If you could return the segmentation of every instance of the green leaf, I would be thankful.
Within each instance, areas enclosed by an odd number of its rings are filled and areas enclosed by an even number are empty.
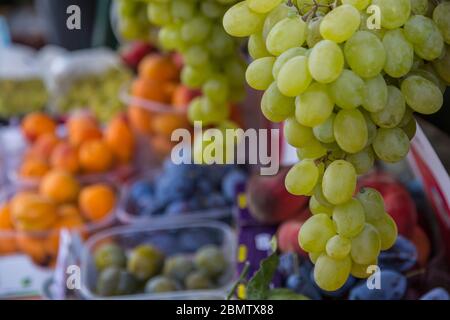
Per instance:
[[[273,252],[268,258],[264,259],[261,263],[260,268],[253,276],[249,281],[247,285],[247,300],[264,300],[268,298],[270,289],[270,284],[277,269],[279,262],[279,258],[277,254]]]

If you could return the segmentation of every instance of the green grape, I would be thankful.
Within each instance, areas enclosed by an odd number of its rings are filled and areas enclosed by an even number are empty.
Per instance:
[[[222,17],[226,11],[225,7],[219,3],[213,0],[208,1],[208,0],[201,2],[200,6],[202,14],[209,18],[214,19]],[[186,0],[181,0],[184,1]]]
[[[362,104],[364,109],[370,112],[376,112],[380,111],[384,109],[388,101],[388,88],[385,80],[382,75],[377,75],[376,77],[364,80],[366,88],[366,93],[365,98]]]
[[[358,193],[357,192],[356,197],[360,202],[364,209],[365,214],[365,218],[368,223],[372,223],[383,218],[385,211],[384,201],[382,196],[376,189],[370,188],[365,187],[360,189]]]
[[[187,116],[189,121],[192,123],[196,121],[201,121],[205,120],[205,117],[203,113],[202,106],[202,101],[201,97],[197,97],[192,100],[189,104]]]
[[[286,4],[282,3],[278,6],[268,14],[267,15],[264,21],[263,28],[263,38],[266,39],[269,33],[276,24],[280,21],[287,17],[291,14],[296,14],[296,9],[293,7],[287,6]]]
[[[370,3],[370,0],[342,0],[343,5],[344,4],[348,4],[353,6],[359,10],[362,11],[368,7]]]
[[[385,213],[381,219],[376,220],[371,223],[377,230],[380,238],[381,244],[381,250],[388,250],[393,246],[396,241],[398,233],[397,226],[395,222],[389,214]]]
[[[240,87],[244,85],[245,81],[245,71],[246,73],[245,65],[242,60],[236,59],[229,60],[229,58],[226,62],[226,63],[224,68],[226,77],[227,77],[228,81],[232,87]]]
[[[343,259],[334,259],[323,253],[317,260],[315,264],[314,271],[314,279],[317,285],[322,289],[328,291],[335,291],[342,287],[345,283],[350,275],[351,267],[352,263],[350,258],[346,257]]]
[[[310,141],[314,139],[313,133],[311,128],[302,125],[298,123],[296,119],[294,117],[286,119],[283,129],[284,131],[284,136],[290,145],[296,148],[300,148],[306,146]]]
[[[229,89],[228,82],[225,76],[220,74],[216,74],[207,79],[203,85],[202,90],[203,94],[207,96],[211,100],[215,102],[226,102],[229,94]]]
[[[344,109],[352,109],[356,108],[360,106],[364,103],[366,95],[367,90],[364,82],[359,76],[352,71],[345,69],[343,71],[337,80],[330,84],[330,92],[335,103],[340,107]]]
[[[441,32],[445,42],[450,45],[450,18],[449,20],[450,14],[450,3],[448,2],[442,2],[434,9],[433,14],[433,20],[436,24]]]
[[[359,11],[353,6],[344,4],[334,9],[325,16],[322,21],[320,27],[320,32],[323,38],[329,40],[333,41],[337,43],[341,43],[351,38],[353,34],[357,31],[360,25],[361,20]]]
[[[199,67],[203,65],[205,65],[209,63],[209,57],[208,52],[203,46],[199,45],[195,45],[190,47],[189,47],[184,54],[184,60],[187,65],[190,65],[194,67]]]
[[[307,90],[295,99],[295,115],[298,122],[303,125],[310,127],[316,126],[326,121],[332,113],[334,105],[327,88],[326,85],[318,83],[313,83]]]
[[[294,57],[299,56],[305,56],[307,51],[305,48],[301,47],[296,47],[287,50],[283,53],[277,57],[273,67],[273,71],[272,71],[274,79],[277,79],[278,75],[279,72],[284,64],[289,60]]]
[[[232,38],[224,31],[222,27],[218,26],[213,26],[212,30],[206,45],[209,51],[210,55],[220,58],[225,57],[231,54],[235,51],[235,44]]]
[[[223,25],[226,32],[232,36],[237,37],[247,37],[251,35],[260,31],[264,23],[265,15],[257,13],[249,9],[247,1],[241,1],[232,6],[225,14],[223,18]]]
[[[310,210],[313,215],[320,214],[326,214],[330,216],[332,216],[332,208],[324,206],[320,203],[318,201],[315,197],[314,195],[310,197],[309,206],[309,208]]]
[[[264,39],[261,32],[257,32],[259,33],[252,34],[249,38],[248,45],[248,50],[251,57],[255,60],[264,57],[270,56],[270,54],[267,50]]]
[[[298,16],[288,17],[280,21],[272,28],[267,36],[266,41],[266,47],[269,52],[273,55],[278,56],[288,49],[302,46],[306,39],[306,23]]]
[[[314,190],[314,194],[313,195],[317,202],[323,206],[328,208],[331,210],[333,209],[334,205],[329,202],[326,198],[323,193],[322,186],[322,181],[320,181],[316,186]],[[323,181],[323,173],[321,176]]]
[[[371,113],[371,118],[375,124],[382,128],[393,128],[399,125],[404,116],[406,108],[405,100],[403,96],[401,91],[397,88],[393,86],[388,86],[388,101],[385,108],[378,112]]]
[[[373,148],[378,158],[386,162],[393,163],[397,162],[401,160],[406,156],[409,151],[410,145],[409,138],[403,130],[399,128],[395,128],[389,129],[379,128],[373,143]]]
[[[447,87],[442,79],[436,73],[433,68],[431,64],[428,64],[423,66],[419,69],[414,70],[409,73],[408,76],[416,75],[424,78],[432,82],[437,86],[439,87],[440,91],[444,94],[446,90]]]
[[[361,110],[365,119],[368,132],[368,137],[366,146],[370,146],[375,138],[375,137],[377,133],[377,127],[372,120],[369,114],[363,110]]]
[[[319,170],[317,166],[314,162],[314,160],[309,159],[305,159],[295,165],[291,168],[286,176],[285,181],[285,185],[288,192],[295,195],[306,195],[310,193],[314,188],[317,183],[319,176]]]
[[[202,110],[202,114],[204,118],[203,125],[219,124],[226,120],[230,114],[230,110],[227,105],[223,102],[217,103],[213,101],[207,96],[202,96],[202,102],[201,106]]]
[[[209,71],[204,68],[197,68],[192,66],[186,65],[181,72],[181,82],[191,88],[200,88],[202,85],[206,80],[209,75]]]
[[[352,199],[340,205],[335,206],[332,217],[336,227],[337,233],[341,236],[347,238],[352,238],[359,234],[363,230],[365,223],[365,215],[363,207],[360,202],[356,199]]]
[[[172,0],[171,3],[171,14],[174,20],[179,20],[186,21],[190,19],[194,16],[196,9],[196,4],[194,1],[176,0]]]
[[[172,50],[178,48],[179,44],[182,42],[181,37],[180,31],[180,27],[176,25],[169,25],[161,28],[158,34],[158,40],[162,47],[166,50]]]
[[[407,107],[405,111],[405,113],[402,119],[398,125],[398,127],[403,127],[409,123],[409,122],[413,117],[413,113],[411,109]]]
[[[336,160],[329,165],[325,171],[322,182],[322,188],[323,194],[328,201],[334,205],[343,204],[351,199],[356,187],[356,181],[357,177],[355,168],[349,162],[342,160]]]
[[[413,118],[404,126],[400,128],[405,132],[405,133],[409,139],[410,140],[412,140],[415,136],[417,128],[417,124],[415,119]]]
[[[381,27],[388,29],[396,29],[404,25],[410,16],[411,10],[411,4],[410,0],[394,0],[396,1],[388,0],[372,0],[372,5],[378,6],[381,12]]]
[[[342,259],[346,258],[349,254],[351,249],[351,241],[348,239],[340,235],[336,235],[331,238],[328,241],[326,245],[326,252],[328,256],[334,259]]]
[[[428,0],[411,0],[411,8],[412,14],[417,15],[421,15],[425,16],[427,14],[428,10]]]
[[[265,92],[262,98],[261,103],[262,112],[267,119],[273,122],[281,122],[285,120],[294,114],[295,106],[294,99],[285,96],[281,94],[277,87],[276,83],[274,81]]]
[[[246,79],[248,84],[253,88],[257,90],[265,90],[273,83],[274,79],[272,74],[272,70],[275,59],[274,57],[264,57],[253,61],[248,67],[246,73]]]
[[[450,86],[450,46],[446,46],[445,53],[438,59],[433,61],[433,66],[440,78],[444,80],[448,86],[449,84]]]
[[[302,226],[299,233],[299,243],[301,247],[307,252],[323,252],[325,249],[327,241],[336,234],[335,228],[332,221],[328,215],[324,214],[317,214],[310,217]]]
[[[267,13],[271,11],[279,5],[282,1],[283,0],[248,0],[248,4],[249,8],[255,12],[260,13]]]
[[[385,48],[386,52],[386,63],[384,67],[385,72],[392,77],[399,78],[404,76],[412,69],[414,60],[414,50],[412,45],[406,38],[404,34],[403,29],[396,29],[394,30],[387,31],[383,39],[383,44]]]
[[[381,249],[381,242],[380,237],[376,228],[369,224],[365,224],[363,229],[357,236],[352,239],[351,244],[351,254],[352,260],[359,264],[368,264],[377,259]]]
[[[162,26],[170,24],[172,22],[172,18],[169,4],[165,3],[158,3],[154,2],[147,5],[147,12],[148,20],[153,24],[158,26]]]
[[[283,65],[278,74],[276,82],[281,93],[289,97],[294,97],[299,95],[305,91],[308,88],[312,81],[312,78],[309,72],[308,65],[308,61],[307,57],[303,56],[297,56],[289,60]],[[272,72],[272,68],[268,71],[270,74],[270,78],[273,79]],[[275,58],[272,59],[275,61]]]
[[[324,252],[320,252],[316,253],[312,252],[313,253],[308,253],[308,255],[312,263],[315,264],[317,260],[323,253]]]
[[[344,51],[345,59],[353,71],[360,76],[364,78],[371,78],[377,76],[382,71],[386,61],[386,53],[382,43],[376,35],[366,31],[358,31],[345,43]]]
[[[357,109],[353,109],[351,110],[343,110],[339,111],[335,119],[334,124],[334,136],[340,148],[346,152],[351,153],[356,153],[362,150],[366,147],[368,139],[368,131],[365,119],[362,113]]]
[[[203,16],[197,16],[190,20],[185,22],[182,26],[181,31],[181,37],[186,43],[195,44],[201,43],[205,41],[210,33],[212,26],[211,22]]]
[[[315,45],[312,49],[309,56],[309,69],[312,76],[315,81],[322,83],[330,83],[336,80],[341,74],[343,70],[344,66],[344,57],[343,53],[341,49],[335,42],[328,40],[322,40]]]
[[[326,155],[327,151],[317,139],[313,138],[307,142],[303,147],[297,148],[297,155],[300,160],[305,159],[317,159],[322,157]]]
[[[314,135],[320,142],[327,143],[331,143],[335,142],[334,131],[334,122],[336,115],[337,114],[332,113],[328,119],[326,121],[319,125],[314,127],[313,130]]]
[[[435,113],[440,110],[443,104],[443,95],[439,88],[432,82],[422,77],[418,76],[410,76],[404,80],[401,85],[401,91],[405,98],[407,104],[415,111],[419,113],[426,114],[431,114]]]
[[[308,24],[307,29],[306,42],[309,48],[312,48],[319,42],[323,39],[320,33],[320,25],[323,18],[324,17],[315,17],[309,21]]]
[[[377,261],[375,259],[372,263],[366,264],[358,264],[353,261],[352,262],[351,275],[355,277],[361,279],[365,279],[367,278],[372,274],[368,272],[369,265],[370,266],[372,266],[377,265]]]
[[[358,175],[366,174],[367,173],[373,168],[375,160],[375,157],[371,147],[367,147],[363,150],[357,153],[353,154],[349,154],[346,156],[346,160],[352,164],[355,168],[356,171]]]
[[[360,11],[361,18],[361,22],[359,30],[362,31],[366,31],[371,33],[378,37],[381,41],[386,31],[386,29],[374,27],[372,24],[371,15],[370,16],[368,12],[363,11],[361,13]]]
[[[404,26],[405,37],[413,44],[415,53],[421,58],[425,60],[431,61],[438,58],[442,54],[444,47],[444,42],[443,37],[438,27],[433,20],[427,17],[417,15],[411,17]]]

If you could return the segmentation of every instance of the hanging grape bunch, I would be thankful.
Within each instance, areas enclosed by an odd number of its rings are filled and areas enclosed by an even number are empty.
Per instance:
[[[243,97],[245,80],[245,63],[239,53],[239,47],[240,41],[230,36],[225,32],[221,22],[223,16],[227,9],[238,0],[149,0],[147,13],[150,23],[159,27],[158,40],[162,48],[169,51],[173,50],[181,53],[185,64],[181,73],[181,81],[190,88],[201,89],[203,95],[193,100],[188,108],[188,116],[191,121],[202,121],[203,125],[219,125],[229,118],[230,112],[229,102],[239,101]]]
[[[239,2],[228,10],[223,19],[225,30],[234,37],[249,37],[248,50],[254,61],[247,67],[246,76],[248,84],[255,89],[265,91],[261,103],[262,113],[272,122],[284,122],[284,134],[289,144],[296,148],[300,162],[293,166],[286,177],[285,186],[291,194],[310,196],[310,208],[313,215],[302,227],[299,234],[299,242],[315,264],[314,275],[316,283],[324,290],[333,291],[343,286],[350,274],[360,278],[368,278],[367,267],[376,264],[380,250],[388,249],[396,242],[397,226],[386,210],[381,195],[374,189],[363,189],[356,193],[357,176],[370,171],[376,159],[391,163],[398,162],[406,156],[416,129],[413,113],[430,114],[437,112],[443,106],[443,93],[450,82],[450,2],[419,0],[302,0],[285,2],[280,0],[248,0]],[[371,5],[376,5],[381,15],[381,27],[373,30],[368,22],[371,15],[365,10]]]
[[[118,29],[120,36],[127,40],[145,40],[149,38],[150,34],[150,24],[147,17],[146,12],[146,3],[139,1],[122,0],[118,0],[117,3],[118,25]]]

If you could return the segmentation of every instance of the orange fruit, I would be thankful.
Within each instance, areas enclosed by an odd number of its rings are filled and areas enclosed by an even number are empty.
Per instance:
[[[115,206],[116,202],[116,195],[113,189],[109,186],[105,184],[94,184],[86,187],[81,190],[79,198],[79,207],[82,213],[88,220],[93,221],[97,221],[101,220],[111,213]]]
[[[164,84],[160,82],[152,80],[144,79],[140,79],[138,78],[133,81],[131,88],[131,92],[133,96],[144,99],[161,103],[166,103],[170,101],[170,97],[167,93]]]
[[[140,77],[161,82],[170,81],[176,81],[179,76],[179,72],[177,66],[175,65],[170,57],[157,54],[152,54],[145,57],[140,63],[138,67],[138,72]]]
[[[12,220],[15,228],[24,231],[43,231],[52,228],[57,219],[57,211],[56,207],[52,201],[38,194],[30,192],[19,192],[10,200],[10,207]]]
[[[102,133],[97,122],[91,115],[85,114],[78,114],[73,116],[69,119],[67,123],[68,135],[69,142],[74,146],[78,146],[87,141],[102,138]]]
[[[0,212],[0,255],[8,254],[12,253],[16,251],[16,243],[14,233],[13,234],[14,229],[8,203],[1,205]]]
[[[51,154],[50,161],[52,167],[59,169],[64,170],[71,173],[77,173],[80,168],[78,157],[78,149],[68,143],[61,143],[57,146],[56,146]]]
[[[39,178],[45,175],[50,169],[49,165],[43,160],[39,158],[31,158],[31,157],[23,161],[19,169],[19,174],[21,177],[30,178]]]
[[[34,141],[42,135],[49,133],[54,135],[56,128],[56,124],[54,120],[50,117],[44,113],[40,112],[34,112],[29,114],[22,120],[21,127],[23,133],[26,138],[30,141]]]
[[[161,135],[170,138],[173,131],[179,128],[186,128],[189,124],[187,119],[185,115],[182,115],[170,113],[162,113],[155,115],[152,120],[152,124],[153,130],[157,135]]]
[[[128,117],[132,128],[136,130],[138,132],[142,134],[151,134],[152,132],[152,126],[151,119],[152,121],[152,116],[151,112],[148,111],[143,108],[136,106],[130,106],[128,109]]]
[[[51,255],[47,251],[45,247],[45,237],[38,235],[34,235],[24,232],[19,232],[16,237],[16,240],[19,250],[27,254],[33,261],[35,263],[42,266],[47,266],[51,263],[52,259]]]
[[[124,115],[119,115],[112,119],[109,123],[105,130],[104,137],[105,135],[105,140],[110,149],[113,153],[115,157],[119,162],[124,163],[129,163],[133,156],[135,143],[134,136],[131,130],[127,120]]]
[[[55,147],[60,143],[60,139],[53,133],[45,133],[37,138],[37,139],[31,148],[30,147],[29,153],[35,157],[40,157],[44,159],[47,159]]]
[[[40,184],[39,190],[41,194],[58,203],[67,203],[76,201],[80,189],[80,185],[74,176],[67,172],[63,170],[59,169],[53,169],[44,176]]]
[[[80,146],[79,153],[79,161],[82,169],[86,172],[103,172],[107,171],[112,167],[113,161],[113,154],[111,150],[106,142],[102,140],[90,140],[85,142]]]

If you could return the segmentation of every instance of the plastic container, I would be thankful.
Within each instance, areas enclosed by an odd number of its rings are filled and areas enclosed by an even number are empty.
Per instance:
[[[180,108],[171,105],[134,96],[130,93],[131,81],[123,85],[119,93],[120,99],[127,107],[129,120],[143,144],[148,146],[149,152],[153,158],[161,160],[165,158],[171,151],[173,146],[179,142],[171,142],[171,135],[174,130],[180,128],[192,129],[187,117],[187,107]]]
[[[236,274],[235,263],[236,244],[235,236],[230,227],[224,224],[215,222],[199,222],[193,223],[174,224],[161,226],[134,226],[114,228],[97,234],[88,240],[85,244],[81,259],[81,268],[82,284],[81,293],[84,299],[101,299],[114,300],[121,299],[152,300],[175,299],[224,299],[234,283]],[[201,247],[212,244],[219,246],[223,252],[229,267],[219,280],[220,284],[218,288],[207,290],[191,290],[154,294],[145,293],[123,296],[103,297],[96,294],[95,289],[97,274],[92,255],[96,248],[103,243],[114,241],[114,242],[125,249],[129,250],[141,244],[151,244],[159,248],[167,257],[176,254],[192,254]]]
[[[0,47],[0,117],[5,118],[22,115],[32,111],[41,110],[46,106],[48,98],[48,93],[44,82],[43,73],[43,67],[40,62],[37,52],[27,47],[18,45],[7,47]]]
[[[0,229],[0,256],[4,256],[22,252],[28,255],[36,265],[47,267],[53,267],[59,250],[59,234],[60,230],[54,229],[36,232],[26,232],[13,229],[9,230],[4,230]],[[80,228],[75,228],[70,230],[79,232],[82,237],[86,238],[102,229],[112,226],[116,219],[116,214],[117,202],[116,206],[106,217],[99,221],[86,223]],[[23,188],[12,187],[8,188],[4,188],[0,194],[0,205],[2,206],[11,199],[19,191],[32,191],[32,188]],[[116,191],[118,200],[121,196],[118,188],[114,187]],[[113,182],[108,184],[114,186]]]
[[[122,188],[120,203],[119,207],[117,211],[117,216],[120,222],[124,224],[164,224],[168,222],[184,222],[197,221],[206,219],[213,220],[222,220],[231,217],[232,213],[232,207],[228,206],[220,208],[214,208],[192,211],[188,211],[175,215],[170,215],[164,214],[157,216],[140,215],[135,212],[129,202],[130,194],[130,190],[135,181],[146,180],[152,181],[157,178],[160,171],[155,169],[147,171],[144,177],[140,177]]]
[[[113,51],[106,48],[96,48],[94,49],[86,49],[73,52],[58,56],[50,65],[48,80],[48,86],[51,93],[50,110],[56,113],[65,113],[72,110],[82,108],[88,108],[102,121],[107,121],[112,116],[123,109],[123,104],[117,96],[121,86],[125,82],[132,78],[132,73],[123,65],[119,56]]]

